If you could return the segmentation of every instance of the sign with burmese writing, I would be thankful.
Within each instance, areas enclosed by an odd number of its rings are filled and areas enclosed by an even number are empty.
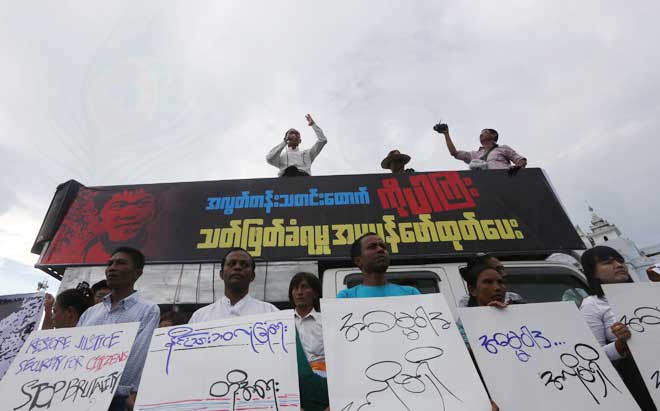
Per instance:
[[[107,410],[117,388],[140,323],[125,323],[98,326],[36,331],[31,334],[0,383],[0,395],[4,409],[19,411],[41,410],[56,411],[74,411]]]
[[[658,356],[658,347],[660,347],[660,283],[632,283],[628,284],[615,284],[603,285],[604,291],[617,319],[629,327],[632,336],[627,344],[649,392],[656,406],[660,406],[660,360]]]
[[[519,411],[535,410],[542,411],[568,410],[601,411],[640,410],[612,364],[586,324],[581,314],[573,302],[558,302],[554,303],[513,305],[503,309],[492,307],[479,307],[459,308],[459,314],[478,365],[492,399],[502,410]]]
[[[423,295],[374,298],[328,298],[321,300],[324,342],[328,377],[329,396],[332,410],[353,411],[410,411],[414,410],[481,411],[490,409],[488,398],[477,372],[458,330],[443,294],[427,294]]]
[[[143,250],[149,262],[214,262],[230,247],[244,247],[254,256],[274,260],[347,258],[351,243],[364,232],[376,232],[387,242],[394,258],[469,253],[478,251],[537,252],[585,248],[541,169],[525,169],[512,176],[502,170],[433,172],[398,175],[350,175],[301,178],[259,179],[105,187],[80,187],[73,201],[41,261],[40,266],[64,266],[74,264],[104,264],[116,245],[130,245]]]
[[[220,410],[228,411],[279,410],[298,411],[300,406],[297,366],[294,316],[291,310],[155,329],[142,377],[135,410],[144,411]]]

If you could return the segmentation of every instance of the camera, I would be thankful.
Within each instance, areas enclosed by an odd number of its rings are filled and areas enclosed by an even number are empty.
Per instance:
[[[443,133],[447,131],[448,131],[448,125],[444,123],[440,122],[439,123],[433,126],[433,130],[434,130],[439,133]]]

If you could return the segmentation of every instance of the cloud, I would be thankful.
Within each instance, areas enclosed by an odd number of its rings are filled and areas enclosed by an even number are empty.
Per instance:
[[[5,258],[0,258],[0,276],[3,286],[3,295],[36,292],[38,283],[46,280],[48,284],[48,292],[55,294],[59,286],[59,282],[46,274],[40,270],[34,268],[14,260]]]

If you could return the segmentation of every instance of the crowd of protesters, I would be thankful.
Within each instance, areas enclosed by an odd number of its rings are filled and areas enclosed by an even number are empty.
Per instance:
[[[148,301],[134,287],[144,268],[144,256],[139,250],[122,246],[113,252],[105,269],[106,279],[89,287],[87,283],[80,283],[77,288],[63,291],[55,298],[47,296],[45,305],[47,313],[43,328],[59,328],[131,322],[140,322],[140,327],[110,410],[132,410],[151,337],[155,328],[230,318],[277,311],[273,304],[250,297],[250,285],[255,279],[255,261],[247,250],[232,247],[221,259],[220,279],[224,282],[224,295],[217,301],[195,311],[190,319],[182,312],[170,311],[161,314],[158,305]],[[582,295],[581,311],[586,322],[643,410],[656,410],[630,355],[627,344],[631,337],[630,330],[615,318],[600,285],[632,281],[623,257],[610,247],[598,246],[584,252],[581,261],[588,284],[589,296]],[[320,303],[322,288],[317,276],[306,271],[294,274],[289,284],[288,298],[294,312],[301,407],[306,411],[329,410]],[[339,292],[336,298],[363,298],[417,295],[420,291],[412,286],[389,282],[385,275],[391,262],[386,242],[375,233],[366,233],[351,245],[350,258],[362,273],[362,283]],[[490,306],[505,311],[509,305],[525,303],[524,297],[507,290],[505,267],[495,255],[477,253],[460,271],[469,292],[457,305],[464,307]],[[455,158],[468,164],[471,169],[517,169],[526,167],[528,161],[509,146],[497,144],[499,136],[495,129],[483,129],[479,136],[480,147],[474,151],[457,150],[450,136],[448,125],[440,123],[432,128],[444,136],[448,151]],[[283,141],[267,154],[268,163],[278,168],[279,177],[310,176],[312,163],[327,143],[327,138],[311,116],[306,115],[308,125],[314,130],[317,140],[310,149],[301,150],[299,146],[302,141],[300,131],[293,129],[286,130]],[[381,163],[381,167],[396,174],[415,172],[405,166],[412,159],[398,150],[391,150]],[[651,267],[648,271],[650,281],[660,281],[660,267]],[[457,325],[469,350],[469,345],[459,318]],[[490,398],[493,410],[497,409],[497,398]]]
[[[278,311],[274,305],[251,297],[249,293],[250,284],[255,280],[255,262],[250,253],[241,248],[231,248],[221,260],[220,278],[224,283],[224,294],[221,299],[194,312],[189,321],[184,313],[170,311],[160,314],[159,306],[144,299],[134,287],[144,268],[144,257],[140,251],[129,247],[121,247],[113,252],[106,270],[106,281],[92,288],[83,282],[76,288],[63,291],[53,300],[46,303],[51,320],[45,327],[61,328],[130,322],[140,322],[140,327],[110,410],[132,410],[151,337],[155,328],[236,317]],[[632,335],[627,326],[616,320],[602,290],[601,284],[633,282],[623,258],[614,248],[598,246],[584,252],[581,261],[587,281],[589,294],[582,302],[581,311],[587,324],[644,411],[656,409],[631,357],[627,344]],[[299,272],[291,279],[288,296],[294,311],[301,406],[308,411],[329,409],[320,306],[322,291],[320,280],[313,273]],[[389,252],[383,239],[374,233],[368,233],[355,240],[351,247],[350,258],[362,273],[362,283],[339,292],[336,298],[365,298],[416,295],[421,293],[415,287],[389,282],[385,276],[390,264]],[[504,310],[511,304],[523,304],[524,296],[507,291],[505,267],[495,255],[479,254],[470,259],[460,271],[469,293],[458,305],[468,307],[488,306]],[[92,289],[107,288],[108,293],[95,304]],[[457,325],[469,350],[469,345],[459,319]],[[491,401],[493,410],[498,410],[494,397]]]

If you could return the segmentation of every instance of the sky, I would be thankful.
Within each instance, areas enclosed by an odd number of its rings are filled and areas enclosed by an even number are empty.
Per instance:
[[[33,291],[44,275],[33,267],[38,258],[29,252],[57,185],[72,178],[88,186],[271,177],[278,172],[263,159],[290,126],[302,131],[303,147],[315,141],[303,115],[310,112],[330,141],[312,166],[315,175],[377,173],[381,159],[394,147],[412,156],[410,166],[419,171],[465,169],[466,165],[452,158],[432,126],[440,120],[448,123],[457,148],[476,149],[481,128],[497,128],[501,141],[528,157],[528,166],[545,168],[572,221],[585,229],[590,219],[586,202],[641,246],[660,243],[660,197],[657,193],[659,140],[653,133],[660,128],[660,47],[659,2],[571,1],[335,1],[331,2],[257,1],[70,1],[46,2],[25,0],[0,4],[0,275],[4,294]]]

